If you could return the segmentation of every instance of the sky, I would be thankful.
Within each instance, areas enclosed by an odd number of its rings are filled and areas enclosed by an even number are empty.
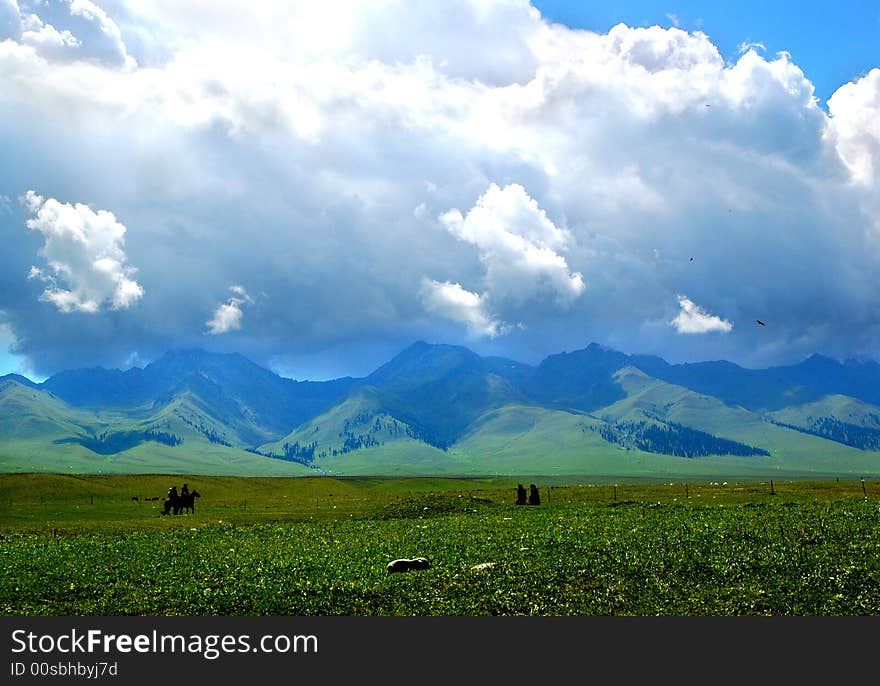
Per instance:
[[[673,363],[725,358],[751,368],[795,363],[816,352],[839,358],[880,358],[880,12],[875,3],[719,3],[577,2],[506,0],[263,2],[253,5],[225,0],[0,0],[0,373],[17,372],[38,380],[67,367],[141,367],[170,348],[195,347],[243,354],[285,376],[307,380],[366,375],[415,340],[453,344],[530,363],[595,342],[628,353],[658,354]]]

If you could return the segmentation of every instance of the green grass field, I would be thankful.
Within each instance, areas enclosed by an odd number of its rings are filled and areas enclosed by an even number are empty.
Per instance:
[[[255,478],[188,476],[80,476],[28,474],[0,476],[0,610],[6,616],[155,615],[413,616],[436,615],[880,615],[880,481],[784,481],[710,481],[652,483],[562,478],[521,478],[539,485],[543,503],[537,507],[514,505],[516,481],[498,478]],[[159,501],[143,501],[185,481],[202,494],[192,515],[161,516]],[[392,558],[426,556],[432,564],[428,570],[389,575],[385,567]]]

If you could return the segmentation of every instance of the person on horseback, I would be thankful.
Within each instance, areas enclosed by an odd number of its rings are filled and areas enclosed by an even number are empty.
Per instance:
[[[180,514],[186,511],[193,499],[186,483],[184,483],[181,490],[179,499],[175,508],[175,514]]]
[[[173,511],[174,514],[179,514],[179,497],[176,486],[171,486],[168,491],[167,496],[163,504],[163,510],[162,514],[168,514]]]

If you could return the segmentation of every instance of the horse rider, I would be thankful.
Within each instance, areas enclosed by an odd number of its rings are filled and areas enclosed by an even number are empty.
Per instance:
[[[189,495],[190,494],[187,483],[184,483],[181,490],[180,497],[183,498]]]
[[[179,503],[179,498],[176,486],[171,486],[168,491],[164,504],[163,514],[167,514],[172,511],[176,514],[178,513]]]

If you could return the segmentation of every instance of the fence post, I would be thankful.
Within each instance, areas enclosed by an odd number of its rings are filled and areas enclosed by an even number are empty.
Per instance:
[[[615,484],[613,485],[614,491],[614,499],[616,502],[617,498],[617,485]]]
[[[775,495],[774,484],[773,486],[773,481],[771,478],[770,483],[770,493],[771,495]]]
[[[861,479],[861,484],[864,496],[867,497],[865,482],[864,478]]]
[[[689,499],[689,495],[688,484],[686,483],[685,482],[686,498]]]

